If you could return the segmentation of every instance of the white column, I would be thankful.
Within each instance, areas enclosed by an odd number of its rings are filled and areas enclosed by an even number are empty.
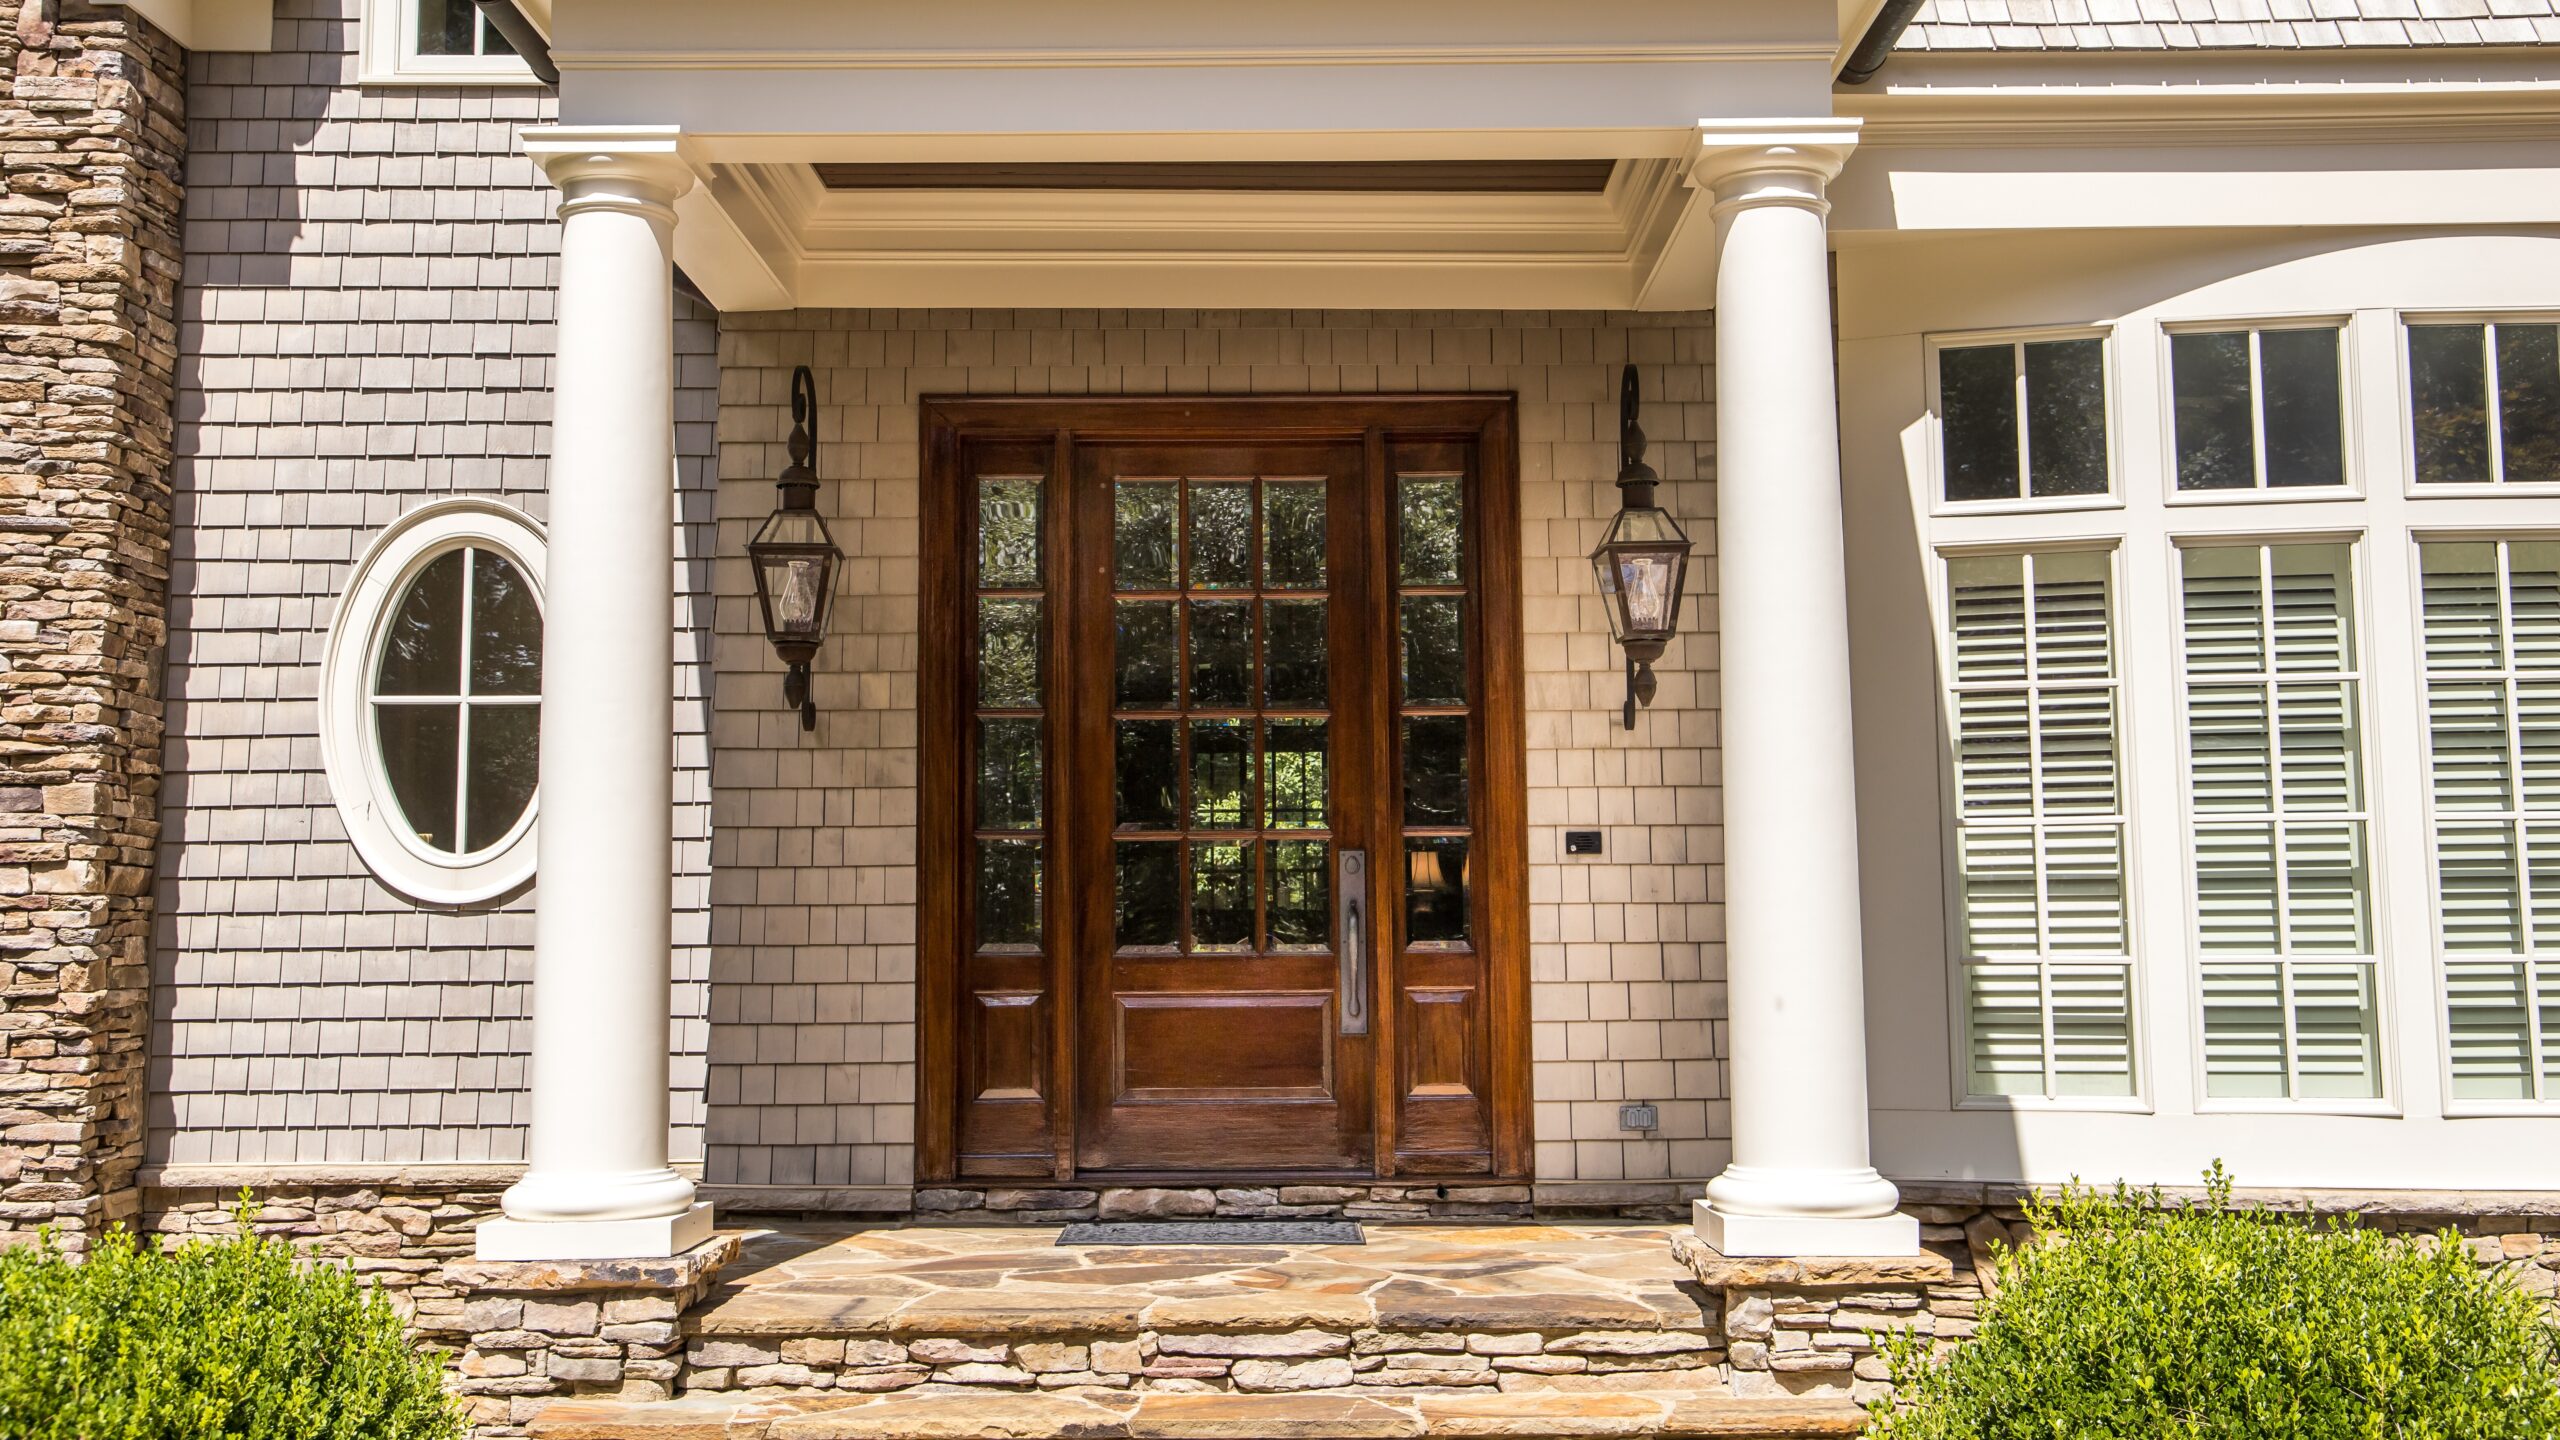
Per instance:
[[[1716,312],[1716,515],[1726,889],[1725,910],[1733,1160],[1695,1207],[1700,1237],[1727,1256],[1916,1254],[1917,1221],[1896,1212],[1897,1190],[1870,1165],[1845,563],[1824,191],[1857,139],[1854,119],[1703,127],[1695,182],[1712,189],[1718,233]]]
[[[530,128],[524,146],[561,190],[562,249],[548,530],[528,1173],[504,1195],[504,1217],[479,1228],[478,1255],[495,1261],[648,1258],[679,1254],[708,1236],[711,1210],[667,1161],[671,955],[673,522],[673,202],[693,183],[671,127]]]

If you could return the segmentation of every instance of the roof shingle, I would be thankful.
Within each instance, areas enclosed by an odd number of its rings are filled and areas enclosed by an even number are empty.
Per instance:
[[[2560,45],[2560,0],[1925,0],[1896,46],[1902,52],[1969,52],[2026,50],[2133,50],[2397,48],[2464,46]]]

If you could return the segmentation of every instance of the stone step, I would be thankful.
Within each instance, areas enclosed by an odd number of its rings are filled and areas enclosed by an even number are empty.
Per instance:
[[[1862,1434],[1867,1418],[1861,1407],[1837,1400],[1741,1400],[1718,1394],[1663,1392],[1643,1394],[1469,1393],[1265,1395],[1096,1392],[1001,1394],[937,1385],[895,1394],[873,1396],[823,1395],[762,1399],[699,1394],[657,1403],[575,1398],[553,1402],[535,1416],[528,1431],[533,1440],[1443,1440],[1836,1440]]]
[[[997,1393],[1084,1390],[1258,1393],[1413,1388],[1594,1393],[1707,1390],[1723,1381],[1726,1350],[1719,1319],[1660,1231],[1539,1228],[1380,1229],[1366,1247],[1266,1246],[1065,1250],[1017,1232],[904,1231],[808,1236],[778,1231],[749,1241],[741,1272],[686,1315],[677,1393],[899,1392],[932,1385],[978,1386]]]

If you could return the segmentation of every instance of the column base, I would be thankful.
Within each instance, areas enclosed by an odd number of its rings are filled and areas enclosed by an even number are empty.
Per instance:
[[[1921,1254],[1919,1222],[1913,1216],[1899,1212],[1869,1217],[1735,1215],[1719,1212],[1706,1200],[1693,1201],[1693,1225],[1699,1238],[1720,1254],[1730,1257],[1777,1257],[1810,1256],[1864,1258],[1906,1257]]]
[[[675,1215],[634,1219],[554,1221],[524,1221],[497,1217],[485,1222],[476,1230],[476,1258],[485,1261],[565,1261],[666,1258],[683,1254],[710,1237],[713,1227],[713,1206],[698,1201]]]

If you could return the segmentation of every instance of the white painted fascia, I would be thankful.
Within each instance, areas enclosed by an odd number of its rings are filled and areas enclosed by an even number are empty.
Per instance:
[[[1834,189],[1834,235],[1881,232],[2280,227],[2545,226],[2560,221],[2560,87],[2538,83],[2441,89],[2342,87],[2223,92],[2125,93],[2111,87],[2074,91],[1904,93],[1842,102],[1865,119],[1865,142]]]
[[[212,52],[269,52],[273,46],[273,0],[99,0],[103,4],[128,8],[143,16],[189,50]]]

